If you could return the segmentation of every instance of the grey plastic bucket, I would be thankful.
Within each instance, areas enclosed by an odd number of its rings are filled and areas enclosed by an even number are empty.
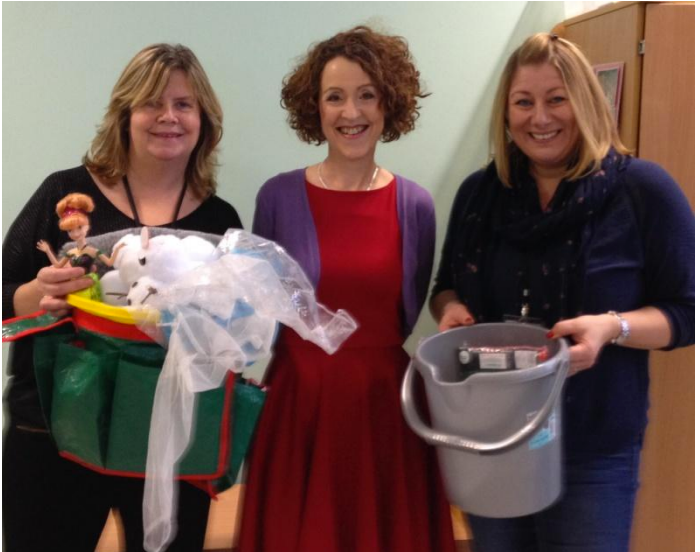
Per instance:
[[[562,339],[553,341],[546,338],[546,330],[541,327],[514,323],[498,323],[456,328],[428,338],[420,343],[404,378],[401,397],[404,416],[411,429],[429,443],[437,446],[438,458],[449,501],[467,513],[498,518],[523,516],[541,511],[555,502],[561,493],[561,393],[568,371],[569,357],[567,343]],[[466,344],[471,347],[547,346],[548,359],[530,368],[495,372],[477,372],[465,378],[458,358],[460,347]],[[424,380],[433,427],[428,427],[417,411],[413,394],[416,369]]]

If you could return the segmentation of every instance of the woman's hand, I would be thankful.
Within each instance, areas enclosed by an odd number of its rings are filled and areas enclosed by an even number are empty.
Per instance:
[[[433,297],[430,302],[430,309],[434,318],[438,323],[438,328],[440,332],[457,327],[473,325],[476,321],[465,304],[460,301],[454,290],[444,290]]]
[[[450,302],[443,307],[442,315],[438,324],[438,329],[440,332],[457,327],[474,325],[475,321],[472,315],[464,304],[460,302]]]
[[[38,308],[44,309],[54,316],[58,317],[67,314],[70,308],[65,298],[68,294],[88,288],[93,284],[93,279],[84,276],[84,270],[79,267],[70,267],[58,268],[51,266],[40,269],[37,275],[36,282],[38,292],[40,297]]]
[[[575,344],[569,348],[570,358],[569,376],[573,375],[594,365],[602,348],[620,334],[620,326],[618,321],[615,317],[608,314],[600,315],[586,315],[562,321],[556,324],[547,336],[552,339],[563,337],[569,337]]]

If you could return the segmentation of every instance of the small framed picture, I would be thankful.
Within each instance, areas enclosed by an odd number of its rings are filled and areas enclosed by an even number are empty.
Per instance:
[[[624,67],[624,62],[611,63],[601,64],[593,66],[593,70],[597,76],[610,105],[614,119],[619,126],[619,116],[622,90]]]

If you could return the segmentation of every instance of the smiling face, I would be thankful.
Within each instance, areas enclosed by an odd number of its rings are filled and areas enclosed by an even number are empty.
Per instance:
[[[130,120],[130,138],[129,157],[131,162],[159,160],[164,161],[180,161],[186,165],[199,139],[201,124],[200,108],[186,74],[180,70],[176,70],[171,73],[167,84],[159,97],[133,109]]]
[[[519,67],[516,71],[509,91],[507,113],[509,133],[517,146],[529,159],[533,171],[552,173],[564,172],[580,138],[580,134],[573,109],[563,81],[559,72],[552,64],[546,63],[539,65],[527,65]]]
[[[85,240],[89,231],[89,224],[82,224],[84,225],[77,226],[68,230],[68,234],[71,240],[78,242]]]
[[[319,104],[321,127],[329,147],[329,157],[338,157],[355,160],[367,157],[373,158],[376,145],[384,129],[384,116],[379,92],[360,65],[343,57],[336,57],[328,62],[322,71]]]

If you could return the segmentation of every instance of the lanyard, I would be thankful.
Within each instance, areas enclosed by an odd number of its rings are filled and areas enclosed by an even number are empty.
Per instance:
[[[136,226],[141,226],[140,220],[134,199],[126,173],[123,177],[124,186],[131,209],[134,221]],[[183,203],[187,187],[187,182],[183,181],[183,186],[178,199],[173,216],[172,224],[177,221],[178,215]]]
[[[521,291],[521,298],[520,311],[519,315],[505,314],[503,318],[507,322],[518,322],[539,325],[543,325],[543,320],[536,318],[530,316],[531,308],[531,299],[530,292],[531,290],[529,272],[529,264],[527,254],[523,253],[523,257],[521,261],[521,273],[518,279],[518,287]]]

